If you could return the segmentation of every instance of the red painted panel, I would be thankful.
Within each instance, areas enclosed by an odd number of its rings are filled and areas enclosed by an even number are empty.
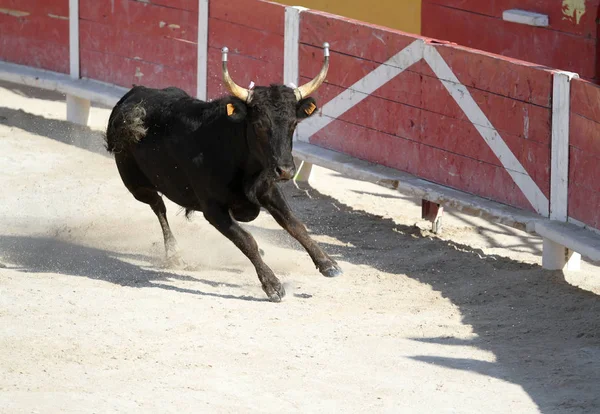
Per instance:
[[[549,145],[551,139],[551,109],[545,108],[491,93],[468,87],[468,91],[492,124],[498,131],[507,133]],[[464,111],[460,108],[441,82],[436,78],[424,76],[422,80],[423,101],[425,106],[428,110],[462,120],[468,119]]]
[[[600,86],[594,84],[580,79],[573,79],[571,83],[571,112],[578,114],[600,123]]]
[[[64,0],[51,4],[47,2],[38,0],[26,0],[17,2],[13,0],[0,0],[0,8],[12,10],[27,14],[20,16],[16,16],[0,13],[0,59],[20,64],[66,73],[69,69],[69,61],[68,44],[69,40],[68,21],[64,19],[65,7],[68,16],[68,1]]]
[[[278,34],[283,36],[285,23],[284,18],[285,10],[285,6],[280,4],[259,0],[250,1],[246,0],[231,0],[225,1],[222,0],[218,1],[211,1],[209,4],[209,16],[213,19],[217,19],[241,25],[260,30]],[[247,40],[252,41],[252,39]]]
[[[285,7],[281,5],[264,1],[250,1],[234,0],[229,2],[210,2],[209,37],[208,78],[208,98],[215,98],[229,93],[223,86],[221,68],[221,48],[226,45],[230,51],[228,65],[231,76],[237,83],[245,87],[249,86],[250,82],[264,86],[274,83],[282,83],[283,79],[284,41],[283,35],[284,29]],[[252,20],[248,16],[261,16]]]
[[[59,16],[68,17],[69,11],[69,5],[68,0],[0,0],[0,8],[30,13],[30,16],[46,16],[50,14]]]
[[[52,43],[68,45],[69,41],[69,25],[67,21],[46,16],[37,16],[15,17],[0,13],[0,25],[2,36],[12,35],[20,38],[37,40]],[[22,50],[21,53],[27,53],[27,50]]]
[[[421,61],[412,66],[410,70],[406,70],[373,93],[373,95],[414,106],[421,107],[421,72],[432,73],[425,62]],[[367,75],[379,65],[374,62],[332,52],[330,59],[330,65],[326,81],[331,86],[336,86],[340,93]],[[323,59],[322,50],[311,46],[302,45],[299,52],[300,60],[300,72],[302,81],[306,81],[317,75],[322,67]]]
[[[570,146],[569,175],[569,202],[568,204],[569,216],[574,218],[590,226],[600,229],[600,195],[600,182],[597,177],[600,177],[600,158],[596,156],[590,155],[585,151]]]
[[[191,11],[198,11],[198,6],[199,0],[148,0],[148,2],[152,4],[159,5],[167,6],[171,8],[184,10]]]
[[[439,5],[449,8],[453,8],[463,10],[468,13],[477,13],[502,19],[502,15],[505,10],[518,9],[549,15],[549,28],[545,29],[538,28],[535,30],[555,30],[574,34],[584,36],[596,37],[596,24],[595,20],[599,4],[599,0],[585,0],[586,13],[581,16],[579,22],[575,19],[568,16],[563,13],[563,2],[558,1],[538,0],[510,0],[492,1],[470,0],[423,0],[424,8],[425,12],[432,5]],[[430,25],[439,24],[441,21],[434,21],[428,13],[422,13],[423,28],[428,30]]]
[[[421,119],[421,130],[422,132],[419,141],[430,146],[497,166],[502,167],[501,163],[471,122],[463,121],[422,110]],[[502,134],[502,138],[512,152],[546,196],[549,196],[550,182],[550,146],[526,140],[514,135]]]
[[[396,137],[337,120],[331,123],[327,129],[318,132],[310,139],[311,143],[345,153],[352,156],[401,170],[438,183],[529,210],[532,208],[504,169],[496,166],[426,145]]]
[[[280,83],[282,78],[282,73],[283,69],[282,65],[275,65],[246,56],[229,54],[228,65],[229,73],[236,83],[247,88],[252,80],[257,85],[268,85],[272,83]],[[208,71],[208,97],[212,99],[229,93],[223,85],[222,81],[221,60],[221,50],[216,48],[209,48]]]
[[[570,183],[574,183],[579,187],[584,188],[590,191],[600,192],[600,158],[596,155],[591,155],[584,151],[573,147],[570,147]]]
[[[80,49],[128,57],[148,62],[159,63],[182,71],[195,72],[197,63],[197,44],[163,36],[148,36],[123,28],[113,28],[100,23],[82,20],[80,24]],[[93,65],[93,62],[82,61],[82,66]]]
[[[458,44],[533,62],[555,68],[577,72],[583,77],[593,79],[596,75],[596,63],[594,58],[596,51],[596,38],[576,36],[559,31],[545,30],[530,26],[513,24],[500,19],[478,14],[470,13],[425,2],[422,6],[422,13],[425,18],[423,26],[423,34],[433,37],[458,43]]]
[[[177,9],[131,0],[81,0],[80,5],[80,19],[102,23],[112,27],[127,28],[129,31],[148,36],[165,36],[178,38],[193,42],[197,41],[197,32],[198,12]]]
[[[148,62],[140,61],[125,57],[86,50],[81,50],[81,60],[91,64],[82,65],[81,72],[81,76],[106,82],[112,83],[126,87],[131,87],[136,84],[159,88],[174,86],[184,89],[189,93],[195,95],[196,89],[196,73],[183,71],[178,70],[161,65]],[[139,73],[144,74],[140,77],[134,76]]]
[[[301,14],[300,42],[321,48],[324,42],[328,42],[332,51],[382,63],[421,37],[405,34],[401,32],[321,12],[308,11]]]
[[[53,44],[38,40],[27,39],[10,36],[0,36],[0,59],[10,62],[65,73],[69,73],[69,51],[68,46]]]
[[[570,145],[584,151],[590,155],[594,155],[600,158],[600,123],[596,122],[577,114],[571,113],[570,124]]]
[[[574,185],[569,185],[568,216],[580,221],[593,228],[600,229],[600,210],[596,207],[600,205],[600,193],[591,192],[587,189]]]
[[[541,69],[533,64],[458,46],[436,45],[436,48],[462,84],[466,86],[490,92],[507,97],[545,107],[550,107],[553,81],[552,76],[552,71]]]
[[[284,39],[282,35],[260,30],[237,24],[235,24],[221,20],[209,18],[209,45],[219,49],[226,45],[232,54],[240,54],[262,60],[274,65],[283,67],[284,56],[283,51]],[[274,82],[282,82],[281,78],[271,80]]]

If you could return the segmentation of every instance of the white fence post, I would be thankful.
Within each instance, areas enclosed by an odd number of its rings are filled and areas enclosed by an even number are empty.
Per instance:
[[[570,83],[573,78],[577,79],[578,75],[570,72],[556,71],[553,76],[552,119],[552,138],[550,196],[550,219],[562,222],[567,222],[568,216],[568,195],[569,161],[570,110]],[[561,270],[565,269],[576,270],[580,269],[580,254],[571,251],[555,241],[544,238],[542,265],[545,269],[556,270]]]
[[[300,26],[300,15],[302,11],[307,10],[306,8],[297,6],[287,6],[285,12],[284,47],[284,72],[283,77],[284,84],[288,85],[292,84],[297,86],[299,83],[299,48]],[[294,178],[295,182],[309,182],[312,170],[312,164],[295,157],[294,161],[297,167],[297,172]],[[295,141],[298,133],[296,130],[295,137]]]
[[[198,34],[197,57],[197,98],[201,100],[207,100],[208,74],[208,56],[209,12],[209,0],[199,0],[198,23]]]
[[[70,76],[75,79],[79,79],[80,75],[79,33],[79,0],[69,0],[69,40],[70,62]],[[67,94],[66,100],[67,108],[67,121],[83,125],[87,125],[91,103],[90,100],[73,95]]]

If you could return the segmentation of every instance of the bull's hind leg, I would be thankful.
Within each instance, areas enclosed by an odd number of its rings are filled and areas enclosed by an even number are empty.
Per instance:
[[[125,185],[135,198],[139,201],[149,205],[157,217],[161,227],[164,239],[167,266],[172,267],[180,267],[185,265],[179,254],[176,240],[170,228],[166,213],[166,207],[161,197],[153,187],[132,158],[116,156],[116,161],[119,172]]]

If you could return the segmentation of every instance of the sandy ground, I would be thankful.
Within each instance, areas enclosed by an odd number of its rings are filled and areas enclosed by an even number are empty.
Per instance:
[[[62,96],[0,83],[0,261],[5,267],[0,270],[0,413],[185,412],[226,412],[581,413],[600,413],[600,268],[586,262],[580,273],[549,272],[539,268],[540,240],[534,236],[449,211],[442,237],[433,236],[420,218],[418,200],[318,168],[312,188],[285,187],[293,207],[318,241],[340,262],[346,274],[334,280],[318,274],[307,254],[265,213],[247,226],[266,253],[265,260],[285,284],[288,296],[281,304],[268,303],[249,261],[198,215],[188,222],[177,206],[167,203],[172,227],[191,271],[164,269],[162,235],[152,210],[133,199],[121,182],[112,159],[103,150],[100,134],[110,111],[93,107],[91,129],[75,127],[64,121],[65,106]]]

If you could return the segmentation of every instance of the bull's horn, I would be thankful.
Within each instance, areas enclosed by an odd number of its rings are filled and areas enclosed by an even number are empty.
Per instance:
[[[249,104],[252,99],[252,93],[251,91],[240,86],[235,83],[230,76],[227,67],[227,57],[229,51],[227,47],[222,47],[222,65],[223,79],[225,84],[231,93],[238,98]]]
[[[326,77],[329,65],[329,45],[327,42],[323,44],[324,54],[324,62],[322,68],[320,72],[314,79],[307,83],[295,89],[294,92],[298,101],[302,99],[307,97],[318,89],[324,81]]]

